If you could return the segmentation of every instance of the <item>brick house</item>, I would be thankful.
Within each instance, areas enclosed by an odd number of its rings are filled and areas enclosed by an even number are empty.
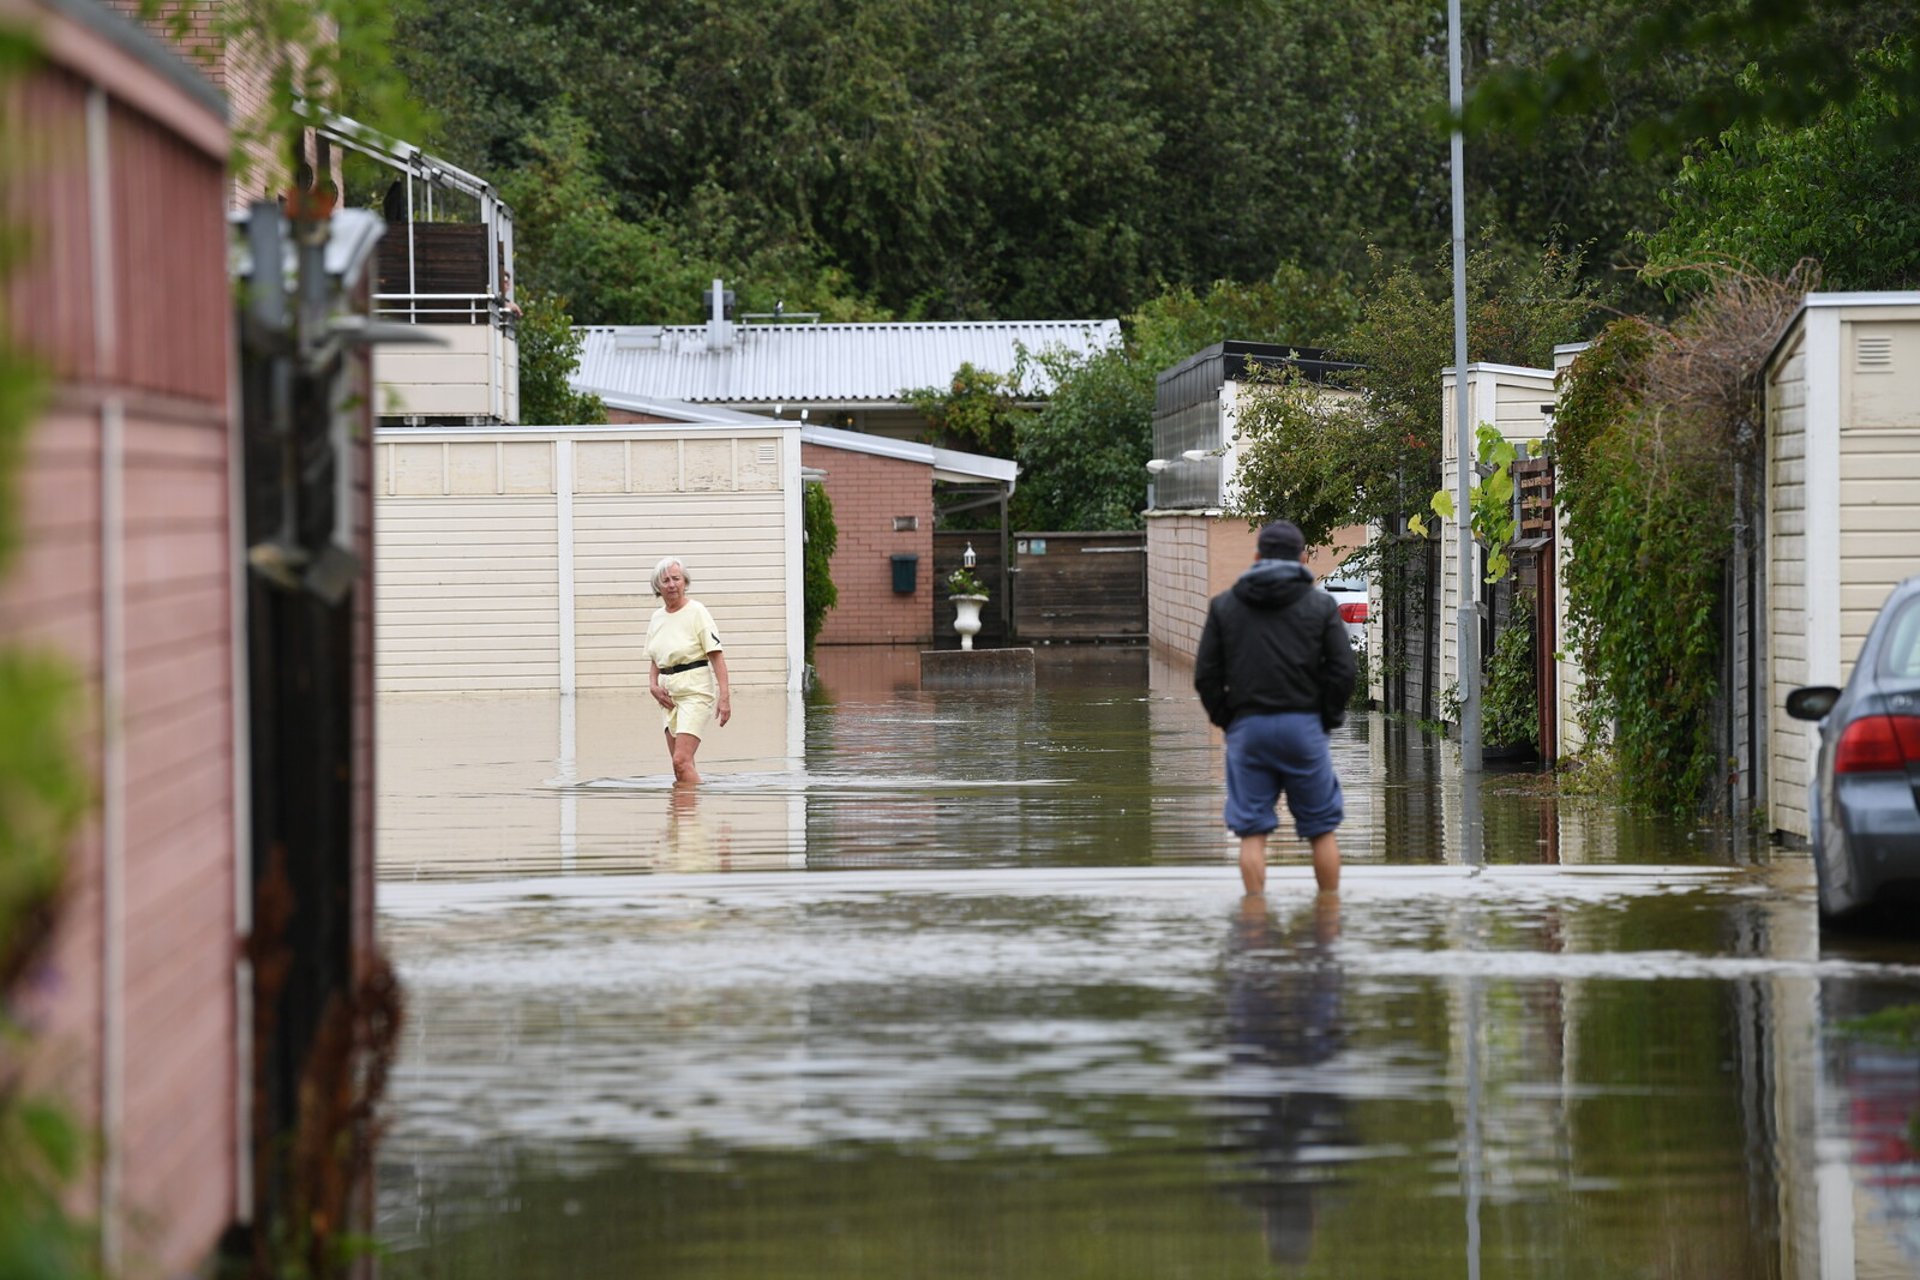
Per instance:
[[[1011,496],[1019,469],[1010,461],[881,436],[827,427],[801,426],[801,465],[823,484],[833,505],[839,541],[830,566],[839,601],[825,618],[818,645],[932,644],[936,614],[944,594],[937,590],[934,570],[935,481],[984,488]],[[769,419],[757,414],[615,392],[601,392],[610,424],[710,423],[765,427]]]

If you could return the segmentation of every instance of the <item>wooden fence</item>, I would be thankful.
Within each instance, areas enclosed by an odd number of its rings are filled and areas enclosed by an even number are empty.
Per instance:
[[[952,631],[952,606],[946,602],[943,577],[957,567],[970,539],[978,560],[974,571],[995,595],[982,612],[983,627],[975,645],[1146,642],[1146,544],[1144,531],[1078,532],[1019,532],[1011,535],[1008,589],[1002,596],[998,534],[988,531],[976,533],[940,532],[935,534],[935,647],[958,647]]]

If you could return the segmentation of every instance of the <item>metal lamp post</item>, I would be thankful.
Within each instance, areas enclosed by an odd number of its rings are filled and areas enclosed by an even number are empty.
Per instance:
[[[1459,601],[1456,629],[1456,646],[1460,667],[1460,745],[1463,771],[1472,775],[1482,770],[1481,716],[1478,612],[1473,588],[1475,559],[1471,517],[1471,489],[1474,458],[1472,425],[1468,421],[1465,216],[1464,201],[1464,139],[1460,120],[1463,103],[1460,0],[1448,0],[1449,69],[1449,100],[1454,122],[1451,137],[1451,175],[1455,394],[1454,412],[1457,441],[1456,519],[1458,523]]]

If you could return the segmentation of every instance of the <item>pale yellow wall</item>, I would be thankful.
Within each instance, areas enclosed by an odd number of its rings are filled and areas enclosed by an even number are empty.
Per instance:
[[[790,462],[781,428],[718,436],[699,428],[684,436],[638,427],[630,438],[604,432],[581,438],[409,439],[405,429],[385,433],[376,447],[376,594],[377,676],[382,692],[557,690],[570,657],[578,690],[643,687],[649,675],[642,645],[656,600],[648,583],[654,564],[668,554],[682,558],[694,579],[693,595],[715,614],[735,686],[788,685],[799,603],[791,589],[799,540],[786,527],[797,515],[783,481]]]
[[[1787,718],[1781,708],[1786,692],[1807,683],[1805,426],[1806,422],[1806,332],[1803,324],[1787,341],[1769,371],[1766,384],[1767,466],[1769,753],[1768,796],[1769,821],[1773,828],[1803,837],[1808,834],[1806,790],[1813,733],[1807,724]]]
[[[558,605],[555,506],[551,498],[456,491],[433,496],[386,496],[376,502],[376,684],[382,690],[558,689]]]
[[[1920,317],[1907,308],[1904,315],[1851,319],[1842,326],[1840,457],[1840,629],[1842,661],[1849,672],[1877,613],[1895,584],[1920,570]]]
[[[420,416],[518,419],[517,346],[512,337],[489,325],[474,325],[422,325],[417,328],[442,340],[444,345],[383,345],[375,348],[374,365],[378,399],[376,411],[383,416]]]
[[[670,554],[682,558],[693,580],[691,595],[710,609],[724,646],[731,678],[742,685],[785,681],[785,562],[779,551],[783,496],[775,490],[643,497],[632,495],[585,495],[575,498],[575,572],[580,688],[639,688],[648,682],[648,665],[643,646],[649,620],[660,602],[649,589],[649,575],[659,559]]]

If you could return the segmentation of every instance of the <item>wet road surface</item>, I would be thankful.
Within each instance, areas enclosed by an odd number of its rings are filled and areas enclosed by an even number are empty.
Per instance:
[[[1920,1002],[1920,945],[1820,939],[1805,856],[1543,795],[1523,776],[1462,791],[1430,738],[1362,716],[1335,743],[1349,802],[1344,893],[1317,902],[1301,844],[1278,840],[1266,901],[1243,902],[1223,829],[1219,751],[1180,671],[1128,652],[1044,653],[1036,691],[920,693],[908,656],[825,654],[822,691],[805,702],[741,691],[735,721],[701,752],[708,785],[690,798],[669,788],[656,718],[639,698],[392,700],[382,705],[382,920],[410,995],[382,1162],[378,1220],[387,1276],[1903,1276],[1920,1274],[1920,1172],[1910,1127],[1920,1109],[1920,1055],[1898,1010]]]

